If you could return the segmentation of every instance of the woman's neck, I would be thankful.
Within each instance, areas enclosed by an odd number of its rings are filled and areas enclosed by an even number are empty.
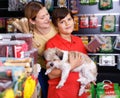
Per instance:
[[[51,27],[47,27],[49,28],[35,28],[35,30],[34,31],[39,34],[44,35],[48,34],[50,31]]]

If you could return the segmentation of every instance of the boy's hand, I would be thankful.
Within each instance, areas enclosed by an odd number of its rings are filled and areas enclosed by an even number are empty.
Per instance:
[[[81,56],[79,52],[69,52],[68,59],[69,62],[71,66],[71,69],[73,69],[83,64],[83,62],[81,61],[83,61]]]

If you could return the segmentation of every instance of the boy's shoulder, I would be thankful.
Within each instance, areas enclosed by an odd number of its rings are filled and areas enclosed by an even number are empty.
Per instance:
[[[80,36],[72,35],[72,38],[76,40],[81,40],[81,37]]]

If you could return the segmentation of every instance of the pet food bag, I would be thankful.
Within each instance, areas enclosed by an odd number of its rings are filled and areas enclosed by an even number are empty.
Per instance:
[[[89,27],[92,28],[97,28],[98,26],[98,17],[94,15],[92,15],[91,17],[90,15]]]
[[[102,45],[100,49],[100,52],[104,52],[102,53],[107,52],[105,53],[113,52],[113,40],[111,36],[105,36],[105,40],[104,40],[105,42],[106,43]]]
[[[89,4],[92,5],[97,4],[97,0],[89,0]]]
[[[78,31],[79,29],[79,17],[78,16],[74,16],[74,31]]]
[[[49,11],[53,11],[54,1],[55,0],[45,0],[44,3],[45,1],[45,6]]]
[[[112,0],[99,0],[99,9],[103,10],[112,9],[113,8],[113,4]]]
[[[89,4],[89,0],[80,0],[80,4],[86,5]]]
[[[74,14],[78,14],[79,12],[78,4],[77,0],[70,0],[70,9],[73,15]]]
[[[116,65],[115,60],[115,56],[113,55],[100,55],[99,58],[99,64],[98,62],[99,66],[115,66]]]
[[[113,82],[106,80],[108,81],[105,81],[97,83],[96,92],[96,98],[120,98],[119,84],[117,83],[111,83]]]
[[[89,17],[84,15],[80,17],[80,28],[88,28],[89,26]]]
[[[102,31],[105,32],[114,32],[115,31],[116,17],[113,15],[106,15],[102,17]]]

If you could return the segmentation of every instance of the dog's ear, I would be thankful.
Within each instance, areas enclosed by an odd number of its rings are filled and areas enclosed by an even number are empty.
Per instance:
[[[60,49],[56,49],[56,54],[60,59],[61,61],[63,58],[63,53]]]

